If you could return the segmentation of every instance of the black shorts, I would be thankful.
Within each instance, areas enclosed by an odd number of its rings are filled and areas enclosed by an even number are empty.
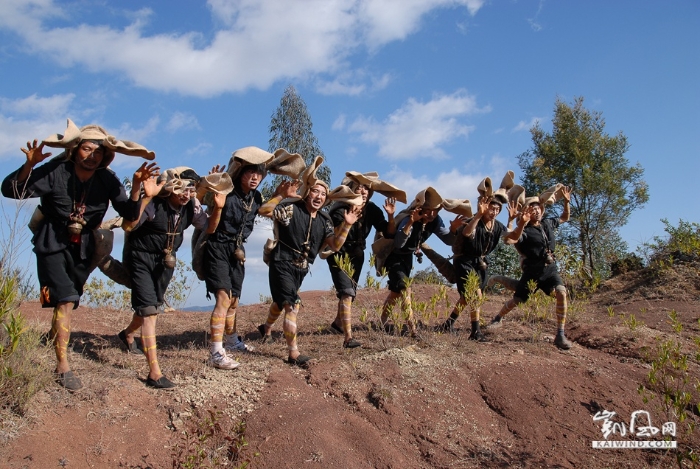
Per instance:
[[[408,282],[410,278],[410,274],[412,269],[413,253],[393,253],[388,256],[384,266],[388,273],[388,286],[389,290],[396,293],[400,293],[408,287]]]
[[[301,302],[298,293],[302,283],[309,269],[297,267],[289,261],[271,261],[269,268],[269,281],[271,294],[273,301],[281,308],[288,304],[293,305]]]
[[[350,260],[354,270],[352,278],[337,265],[336,256],[343,256],[340,254],[335,254],[327,258],[327,260],[334,286],[336,290],[336,295],[339,299],[342,295],[346,295],[355,298],[362,267],[364,262],[364,253],[360,253],[360,254],[350,258]]]
[[[91,267],[92,259],[80,259],[80,245],[70,245],[64,250],[50,254],[37,254],[37,274],[40,285],[40,299],[43,308],[56,307],[58,303],[73,302],[74,308],[78,308],[80,297],[83,293],[84,286],[90,274],[95,267]]]
[[[149,316],[157,314],[159,308],[163,305],[165,293],[174,273],[174,269],[165,267],[163,263],[164,255],[140,251],[125,250],[124,257],[124,264],[132,279],[131,299],[132,307],[137,316]]]
[[[234,257],[235,243],[224,243],[208,240],[205,246],[205,252],[203,258],[203,271],[207,292],[215,293],[219,290],[223,290],[229,293],[232,297],[240,298],[245,272],[244,264],[240,262]],[[241,249],[246,250],[241,245]]]
[[[477,274],[479,278],[479,289],[483,292],[487,283],[487,270],[479,268],[479,258],[474,258],[458,257],[453,260],[456,276],[457,274],[457,284],[458,290],[461,296],[467,296],[465,291],[467,278],[470,273],[473,272]]]
[[[530,293],[528,286],[529,280],[535,280],[537,284],[537,288],[541,290],[548,295],[558,286],[563,286],[564,283],[557,270],[556,264],[551,264],[542,270],[532,271],[525,271],[518,282],[514,296],[526,302],[529,297]]]

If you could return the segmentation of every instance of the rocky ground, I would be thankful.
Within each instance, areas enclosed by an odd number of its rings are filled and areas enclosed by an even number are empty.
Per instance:
[[[603,411],[615,411],[614,421],[629,424],[632,412],[647,409],[656,428],[669,420],[678,422],[677,442],[684,448],[700,448],[700,436],[684,431],[687,421],[700,422],[696,410],[683,425],[674,416],[666,414],[658,397],[645,403],[638,390],[646,381],[661,341],[676,340],[686,354],[700,351],[693,339],[700,337],[698,273],[684,286],[674,282],[658,289],[634,286],[637,277],[611,281],[589,300],[572,303],[567,332],[576,345],[568,352],[554,348],[553,304],[548,307],[549,317],[541,320],[519,308],[508,316],[502,328],[484,343],[468,342],[469,322],[466,314],[457,322],[457,334],[438,334],[425,327],[418,338],[391,336],[372,330],[358,320],[364,309],[371,320],[387,292],[362,289],[354,306],[355,335],[363,348],[343,350],[341,337],[328,331],[337,307],[334,292],[303,292],[303,306],[299,315],[300,351],[316,358],[306,370],[285,364],[286,351],[279,322],[275,328],[276,343],[261,345],[256,327],[266,318],[268,304],[241,306],[239,328],[256,351],[237,356],[242,365],[235,371],[216,370],[205,366],[209,313],[177,312],[161,314],[158,324],[160,363],[166,375],[179,385],[171,392],[146,389],[147,367],[143,356],[121,353],[115,334],[128,323],[130,313],[81,307],[74,315],[71,351],[72,367],[83,380],[84,390],[71,394],[53,384],[35,396],[29,414],[22,418],[2,418],[0,459],[6,468],[116,468],[215,467],[211,458],[239,457],[225,467],[238,467],[247,460],[251,467],[425,468],[530,467],[588,468],[625,467],[672,467],[676,461],[674,451],[631,449],[592,449],[593,440],[603,440],[603,421],[593,419]],[[423,320],[429,326],[448,314],[457,297],[452,288],[432,306],[431,299],[440,293],[438,286],[416,286],[416,297],[428,305]],[[34,303],[22,304],[23,314],[41,330],[48,330],[51,314]],[[505,298],[491,295],[483,308],[483,318],[491,319]],[[690,359],[687,375],[693,384],[700,376],[698,359]],[[684,329],[675,333],[668,316],[674,310]],[[658,439],[615,435],[608,440]],[[51,351],[46,349],[46,367],[51,366]],[[700,401],[694,392],[693,406]]]

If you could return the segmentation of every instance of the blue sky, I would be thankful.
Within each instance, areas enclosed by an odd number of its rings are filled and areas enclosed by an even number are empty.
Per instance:
[[[529,130],[536,120],[549,131],[557,95],[567,102],[583,95],[587,109],[603,112],[608,134],[625,133],[631,146],[626,158],[644,167],[651,200],[620,231],[632,248],[664,232],[660,219],[699,221],[695,201],[700,128],[700,1],[645,1],[319,0],[102,1],[4,0],[0,7],[0,173],[7,174],[22,163],[21,145],[64,130],[67,117],[80,126],[97,122],[119,138],[137,141],[155,151],[161,168],[188,164],[203,174],[215,164],[226,164],[233,150],[250,145],[268,148],[270,120],[286,87],[292,83],[307,105],[336,185],[347,170],[378,171],[383,178],[403,188],[411,197],[430,184],[446,197],[475,199],[477,182],[487,175],[498,182],[508,168],[519,174],[516,157],[532,146]],[[269,293],[266,269],[259,256],[270,227],[260,224],[249,241],[243,303],[255,302]],[[318,260],[302,289],[327,289],[332,284],[325,263]],[[134,158],[118,157],[112,167],[121,177],[130,176],[138,163]],[[201,286],[192,293],[189,304],[207,304]],[[34,271],[34,258],[26,254],[22,258]],[[3,199],[6,216],[15,207]],[[182,248],[180,258],[190,257]]]

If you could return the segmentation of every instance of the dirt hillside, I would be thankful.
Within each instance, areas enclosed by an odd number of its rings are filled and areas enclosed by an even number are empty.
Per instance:
[[[572,304],[566,332],[575,345],[570,351],[560,351],[552,344],[555,327],[552,304],[547,320],[529,320],[519,308],[506,318],[504,326],[484,343],[468,342],[469,324],[467,312],[458,320],[456,335],[432,332],[435,317],[424,316],[425,327],[417,339],[372,330],[358,320],[364,308],[372,318],[386,291],[361,290],[354,307],[355,336],[363,346],[349,351],[341,347],[342,337],[331,333],[328,327],[336,313],[336,296],[330,291],[305,292],[299,320],[299,350],[316,358],[307,370],[285,364],[286,351],[279,321],[274,330],[277,342],[261,345],[256,326],[266,319],[267,304],[240,307],[239,325],[255,352],[237,356],[242,365],[235,371],[216,370],[205,366],[209,313],[177,312],[161,314],[158,325],[159,360],[165,374],[179,385],[173,392],[146,389],[147,368],[144,357],[120,352],[116,335],[128,322],[130,313],[81,307],[74,316],[70,359],[85,388],[73,395],[53,384],[37,395],[27,417],[3,420],[2,468],[134,468],[213,467],[211,457],[225,458],[238,451],[239,461],[224,467],[237,467],[247,460],[253,468],[317,467],[324,468],[469,468],[485,467],[544,468],[671,467],[676,463],[673,451],[640,449],[592,449],[592,441],[603,440],[603,420],[593,420],[605,410],[617,413],[613,420],[629,427],[631,413],[646,409],[657,428],[674,417],[665,414],[659,397],[645,403],[637,389],[645,383],[661,340],[677,339],[685,352],[698,351],[692,339],[700,336],[698,291],[652,299],[628,292],[631,280],[617,279],[592,298]],[[22,304],[23,314],[41,330],[49,330],[50,313],[34,303]],[[452,288],[429,309],[444,317],[458,297]],[[486,321],[494,315],[506,297],[490,296],[481,314]],[[416,286],[416,297],[427,305],[440,290],[438,286]],[[678,444],[700,448],[699,433],[680,436],[683,426],[678,422]],[[608,440],[658,440],[662,437],[620,437],[620,427]],[[698,360],[691,360],[687,374],[693,380],[700,378]],[[680,334],[673,331],[668,313],[675,311],[683,329]],[[46,349],[47,366],[51,366],[51,351]],[[690,420],[700,423],[697,413],[690,413]]]

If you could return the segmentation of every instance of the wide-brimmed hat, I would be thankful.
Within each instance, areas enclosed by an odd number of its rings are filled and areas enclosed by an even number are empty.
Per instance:
[[[467,199],[443,199],[442,207],[447,211],[469,218],[473,217],[473,214],[470,201]]]
[[[408,213],[416,208],[425,208],[438,210],[443,208],[449,212],[468,217],[472,216],[471,202],[467,199],[444,199],[433,187],[428,187],[418,193],[414,199],[408,207],[401,212]]]
[[[64,134],[55,134],[48,137],[41,142],[45,145],[54,148],[63,148],[67,150],[67,158],[72,158],[72,150],[79,145],[82,140],[90,140],[99,141],[101,145],[110,151],[106,152],[99,167],[107,167],[114,160],[114,153],[119,153],[130,156],[137,156],[149,160],[155,159],[155,153],[136,143],[126,140],[119,140],[115,137],[108,134],[106,130],[99,125],[93,124],[78,128],[71,119],[67,119],[67,127]]]
[[[201,178],[192,168],[184,166],[177,167],[165,170],[158,178],[158,183],[165,181],[165,184],[158,195],[162,197],[168,196],[173,193],[178,194],[182,194],[187,188],[195,188]]]

